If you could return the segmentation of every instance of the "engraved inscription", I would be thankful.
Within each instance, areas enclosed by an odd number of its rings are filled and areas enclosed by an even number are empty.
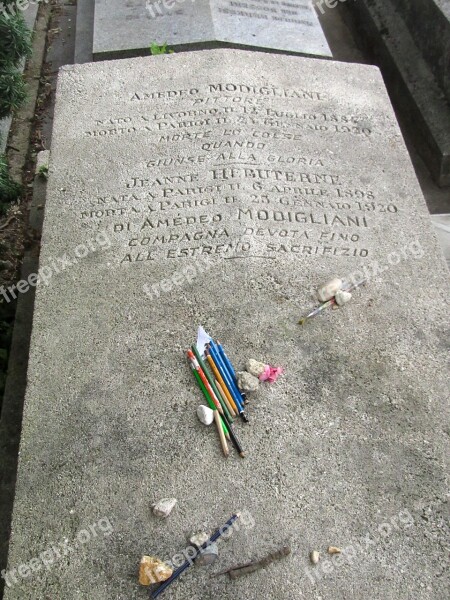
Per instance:
[[[118,252],[117,261],[123,265],[166,259],[179,259],[208,255],[226,258],[236,255],[274,258],[278,256],[347,256],[368,257],[375,217],[381,214],[387,219],[395,219],[399,212],[396,204],[377,197],[373,188],[354,181],[353,172],[342,169],[340,158],[327,150],[339,136],[352,136],[357,144],[381,133],[369,113],[339,109],[339,102],[325,89],[287,88],[267,84],[259,86],[243,82],[216,82],[183,89],[140,91],[131,91],[128,98],[129,111],[94,119],[83,135],[92,138],[145,139],[148,152],[132,167],[127,169],[119,187],[114,193],[95,195],[78,213],[84,227],[105,228],[115,236],[123,250]],[[310,139],[325,141],[323,152],[309,155],[307,151]],[[281,2],[269,3],[264,6],[280,9]]]
[[[242,18],[262,20],[270,22],[289,23],[311,27],[315,24],[311,21],[310,14],[310,8],[307,1],[303,1],[267,0],[217,0],[217,10],[219,14],[238,17]]]

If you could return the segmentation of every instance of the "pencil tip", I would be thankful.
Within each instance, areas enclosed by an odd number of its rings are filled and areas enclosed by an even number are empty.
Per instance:
[[[240,455],[241,458],[245,458],[245,453],[243,452],[241,452]]]

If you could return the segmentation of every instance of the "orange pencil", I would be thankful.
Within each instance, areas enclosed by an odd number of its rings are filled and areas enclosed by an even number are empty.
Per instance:
[[[234,410],[228,400],[222,387],[219,382],[215,379],[215,383],[218,390],[231,415],[232,417],[236,417],[236,414]]]
[[[219,382],[231,406],[236,413],[239,412],[233,399],[223,379],[214,362],[212,357],[208,354],[206,357],[211,368],[216,378]]]

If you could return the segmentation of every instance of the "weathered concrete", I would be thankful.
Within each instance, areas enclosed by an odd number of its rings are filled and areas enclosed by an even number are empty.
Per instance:
[[[76,19],[76,33],[75,40],[74,63],[83,63],[92,61],[93,47],[95,0],[77,0]]]
[[[394,4],[389,0],[362,0],[345,5],[348,13],[352,15],[354,28],[360,32],[360,39],[382,67],[389,89],[397,110],[411,125],[411,130],[414,134],[416,145],[437,183],[442,186],[450,185],[450,103],[432,70],[417,45],[401,14],[397,11]],[[447,52],[441,62],[446,62],[449,56]]]
[[[396,0],[395,5],[397,10],[407,25],[412,36],[435,76],[440,86],[450,100],[450,0],[414,0]]]
[[[450,270],[450,214],[439,214],[435,215],[432,215],[431,219],[434,227],[436,231],[437,236],[442,248],[447,264]]]
[[[208,569],[191,569],[170,591],[171,599],[219,597],[228,600],[315,598],[330,599],[436,600],[445,596],[445,532],[448,396],[445,359],[448,277],[417,182],[378,70],[374,67],[226,50],[64,67],[60,77],[40,265],[59,265],[63,254],[72,263],[37,292],[9,567],[15,569],[68,539],[69,553],[42,569],[7,590],[6,600],[39,600],[46,598],[111,600],[147,598],[147,592],[137,586],[137,566],[143,553],[167,557],[185,547],[187,534],[221,525],[235,510],[246,509],[254,519],[220,547],[217,570],[290,543],[294,552],[280,564],[232,584],[225,578],[210,578]],[[248,457],[223,459],[215,435],[198,422],[195,412],[200,397],[182,351],[193,341],[199,323],[224,342],[238,369],[251,356],[286,368],[282,380],[263,389],[249,406],[250,425],[236,424]],[[311,289],[333,275],[347,277],[356,271],[373,276],[347,307],[325,314],[301,329],[297,318],[313,304]],[[331,545],[351,548],[339,564],[325,559],[312,568],[309,551]],[[151,504],[164,496],[178,498],[177,510],[164,522],[151,515]],[[111,247],[99,243],[101,233],[107,234]],[[115,531],[107,530],[103,516],[109,519]]]
[[[317,17],[308,0],[251,0],[242,2],[229,0],[169,0],[129,0],[125,3],[121,0],[96,0],[93,53],[96,60],[149,54],[151,43],[166,44],[179,50],[231,45],[329,57],[331,53]]]

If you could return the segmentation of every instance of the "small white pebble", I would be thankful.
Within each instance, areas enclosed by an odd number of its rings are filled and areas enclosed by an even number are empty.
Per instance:
[[[158,501],[153,507],[153,513],[157,516],[164,518],[168,517],[177,503],[177,499],[173,498],[166,498]]]
[[[315,550],[310,553],[310,559],[313,564],[317,564],[319,562],[320,558],[320,553],[317,551]]]
[[[336,303],[339,307],[350,301],[352,297],[352,293],[343,290],[339,290],[336,294],[335,297]]]
[[[214,411],[210,408],[207,406],[203,405],[199,405],[197,409],[197,416],[201,423],[208,426],[212,424],[214,420]]]

